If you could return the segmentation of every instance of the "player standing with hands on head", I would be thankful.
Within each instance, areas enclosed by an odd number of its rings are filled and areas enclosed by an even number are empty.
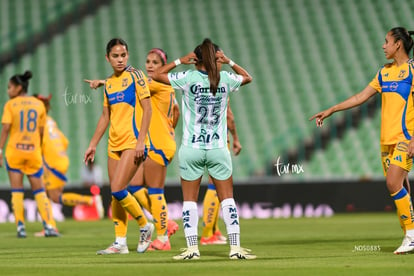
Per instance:
[[[3,149],[7,139],[9,137],[7,145],[5,157],[6,165],[11,186],[11,201],[17,227],[17,237],[24,238],[27,236],[24,222],[24,194],[23,177],[27,174],[38,209],[40,215],[42,219],[46,238],[60,236],[54,227],[56,225],[52,213],[52,208],[49,200],[46,194],[44,185],[42,181],[43,169],[41,145],[46,118],[46,113],[45,108],[42,102],[34,97],[27,95],[29,80],[32,76],[31,71],[26,71],[23,75],[17,74],[11,77],[8,84],[8,93],[10,100],[5,103],[2,118],[2,128],[0,138],[0,168],[3,164]]]
[[[200,241],[200,245],[209,245],[226,244],[226,237],[222,235],[222,234],[219,228],[219,201],[217,196],[216,189],[210,176],[209,175],[208,181],[208,185],[203,201],[203,222],[202,233]],[[242,151],[242,147],[237,134],[236,126],[233,113],[230,106],[230,101],[227,107],[227,125],[228,131],[232,137],[232,145],[231,147],[234,155],[236,156]],[[229,135],[227,139],[229,150],[231,142]]]
[[[119,204],[136,220],[140,228],[140,237],[137,249],[139,253],[145,252],[151,242],[154,225],[148,222],[141,207],[133,196],[127,191],[127,185],[147,156],[148,139],[147,135],[152,113],[147,77],[141,71],[127,65],[129,56],[128,47],[125,41],[117,37],[108,42],[106,49],[106,58],[113,70],[113,75],[106,80],[105,85],[103,111],[96,128],[95,132],[85,153],[84,160],[86,164],[94,159],[97,145],[110,124],[108,147],[108,172],[112,196],[112,204]],[[113,248],[123,254],[129,253],[125,237],[117,238],[113,244]],[[108,254],[99,250],[96,254]]]
[[[227,147],[227,127],[226,116],[229,93],[237,90],[240,86],[251,82],[252,78],[246,70],[232,61],[209,39],[205,39],[202,44],[197,46],[193,52],[162,67],[153,73],[153,79],[160,82],[171,85],[174,89],[181,90],[183,94],[182,101],[183,133],[182,143],[179,150],[179,161],[183,199],[183,226],[188,248],[180,254],[172,258],[176,260],[199,259],[200,255],[198,247],[198,217],[197,202],[201,179],[206,167],[215,185],[220,202],[230,244],[230,259],[253,259],[257,257],[249,252],[251,251],[240,247],[240,233],[239,218],[233,194],[232,166],[230,153]],[[190,70],[183,72],[168,72],[180,64],[195,64],[197,70]],[[237,74],[224,71],[220,71],[222,64],[229,64]]]
[[[378,92],[382,96],[381,129],[380,141],[382,164],[388,190],[395,203],[399,219],[405,233],[401,246],[395,250],[393,254],[403,254],[414,250],[414,217],[411,197],[403,183],[412,167],[414,152],[414,108],[413,104],[414,82],[414,64],[409,61],[409,53],[414,44],[411,36],[414,32],[409,32],[403,27],[392,28],[386,35],[385,42],[382,47],[386,58],[394,61],[384,65],[365,89],[344,101],[312,116],[310,120],[316,119],[316,125],[321,128],[324,119],[337,112],[361,105]]]

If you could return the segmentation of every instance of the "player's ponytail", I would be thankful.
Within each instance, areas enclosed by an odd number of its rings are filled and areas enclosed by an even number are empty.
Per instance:
[[[22,74],[17,74],[11,77],[10,80],[14,85],[21,85],[23,93],[27,93],[28,89],[29,81],[32,77],[32,72],[28,70],[27,70],[21,75]]]
[[[202,60],[205,68],[208,74],[209,79],[210,83],[210,92],[215,96],[218,86],[220,79],[220,73],[217,66],[216,57],[216,50],[211,40],[207,38],[206,38],[200,46]]]
[[[413,48],[414,44],[414,42],[412,38],[413,34],[414,36],[414,31],[408,31],[408,33],[411,38],[411,48]],[[413,59],[414,57],[414,48],[413,50]]]
[[[394,37],[395,41],[396,42],[400,40],[402,41],[405,52],[409,55],[410,52],[414,45],[413,38],[410,36],[414,34],[414,32],[410,32],[408,31],[403,27],[396,27],[392,29],[391,28],[390,32],[393,37]]]

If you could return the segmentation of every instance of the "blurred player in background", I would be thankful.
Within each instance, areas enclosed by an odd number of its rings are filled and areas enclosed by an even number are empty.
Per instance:
[[[211,177],[209,175],[208,186],[204,197],[203,204],[203,224],[202,233],[200,241],[200,245],[222,244],[226,244],[227,237],[223,236],[219,228],[219,200],[217,196],[216,190]],[[227,111],[227,123],[228,131],[231,135],[233,139],[232,144],[232,150],[235,156],[236,156],[241,152],[242,148],[241,144],[239,140],[234,119],[234,116],[230,106],[230,102],[228,102]],[[228,147],[230,148],[230,138],[228,135],[227,140]]]
[[[151,78],[154,71],[167,63],[167,55],[161,48],[154,48],[149,51],[146,60],[146,68],[151,96],[152,110],[152,116],[149,128],[149,134],[150,148],[148,154],[148,158],[144,161],[144,165],[140,167],[130,183],[128,190],[137,199],[140,204],[152,214],[157,234],[157,238],[150,245],[149,250],[171,250],[169,236],[178,230],[178,225],[173,221],[168,219],[168,209],[164,194],[164,189],[167,167],[172,160],[175,154],[176,148],[174,128],[177,122],[179,115],[177,111],[178,106],[175,99],[175,93],[171,86],[160,83],[155,81]],[[116,210],[117,206],[113,206],[113,219],[117,222],[115,225],[115,231],[116,237],[125,237],[127,233],[127,225],[128,221],[127,214],[122,210]],[[91,88],[96,88],[104,84],[105,80],[93,80],[91,83]],[[114,254],[120,252],[110,247],[104,250],[105,254]]]
[[[408,32],[405,28],[397,27],[392,29],[386,34],[385,41],[382,47],[387,59],[393,59],[392,63],[385,64],[377,73],[375,77],[364,90],[344,101],[312,116],[310,120],[316,119],[316,126],[322,127],[324,119],[336,112],[352,108],[361,105],[378,92],[382,97],[381,128],[381,135],[380,140],[382,164],[388,190],[395,203],[399,219],[405,233],[401,246],[395,250],[393,254],[403,254],[414,250],[414,218],[412,202],[410,195],[403,183],[412,167],[414,152],[414,108],[413,104],[414,82],[414,64],[409,62],[409,53],[414,44],[411,36],[414,32]]]
[[[49,117],[51,94],[47,97],[35,94],[34,96],[43,102],[46,110],[46,124],[44,128],[43,137],[42,149],[44,169],[43,179],[46,189],[48,197],[54,202],[68,206],[83,205],[94,205],[100,218],[103,218],[103,212],[102,199],[100,195],[93,196],[77,194],[78,193],[63,193],[64,186],[67,182],[66,174],[70,163],[67,154],[67,149],[69,144],[68,140],[58,127],[56,123],[50,115]],[[43,230],[41,233],[36,233],[38,237],[45,233]]]
[[[10,100],[5,103],[2,118],[2,129],[0,137],[0,166],[2,166],[3,160],[3,148],[9,136],[5,155],[6,167],[10,181],[11,187],[11,202],[17,228],[17,237],[24,238],[27,236],[25,228],[24,209],[24,191],[23,180],[24,174],[28,177],[38,209],[40,215],[43,221],[43,225],[46,237],[55,237],[59,235],[54,226],[56,225],[53,217],[51,205],[46,193],[44,185],[42,181],[43,169],[41,148],[43,132],[46,120],[46,112],[43,103],[34,97],[27,95],[29,80],[32,76],[31,71],[27,71],[22,75],[16,74],[10,78],[8,85],[8,93]]]
[[[96,130],[85,153],[84,160],[86,164],[94,159],[97,145],[110,124],[108,147],[108,172],[112,195],[113,216],[118,218],[126,214],[124,210],[118,214],[115,210],[125,209],[136,221],[140,228],[140,237],[136,252],[143,253],[150,246],[154,225],[148,222],[141,207],[136,200],[127,190],[128,184],[147,156],[148,139],[147,135],[152,112],[149,87],[146,76],[141,71],[127,65],[129,56],[128,47],[125,41],[116,37],[108,42],[106,49],[106,58],[113,70],[113,75],[106,80],[105,85],[103,111],[98,123]],[[108,249],[97,251],[97,254],[108,254],[107,250],[112,250],[116,253],[125,254],[129,253],[126,237],[116,237],[115,241]],[[92,85],[93,81],[87,81]],[[115,225],[119,222],[114,220]]]
[[[222,51],[208,39],[205,39],[202,44],[198,45],[194,51],[158,69],[153,75],[153,79],[162,82],[182,91],[183,137],[179,152],[181,183],[183,194],[183,226],[187,244],[187,248],[180,254],[172,258],[176,260],[199,259],[200,255],[198,247],[198,217],[197,202],[202,175],[206,168],[215,185],[220,202],[230,244],[229,259],[256,259],[255,255],[251,254],[250,250],[240,247],[240,234],[239,217],[233,195],[232,164],[230,153],[227,147],[227,122],[226,117],[229,93],[237,90],[240,86],[251,82],[252,78],[247,71],[226,57]],[[182,72],[169,72],[181,63],[186,64],[195,64],[197,70],[189,70]],[[237,74],[220,70],[223,63],[230,65]]]

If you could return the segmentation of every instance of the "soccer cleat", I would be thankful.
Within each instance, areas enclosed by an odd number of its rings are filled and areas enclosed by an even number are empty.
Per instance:
[[[165,242],[164,243],[158,239],[154,239],[156,240],[152,241],[148,249],[146,250],[151,251],[167,251],[171,250],[171,248],[170,241],[168,240]]]
[[[185,248],[181,249],[182,253],[173,257],[174,260],[188,260],[192,259],[195,260],[200,259],[200,253],[197,246],[191,246],[193,247]]]
[[[229,258],[232,259],[256,259],[257,256],[253,254],[251,254],[251,250],[249,249],[243,248],[239,246],[231,246],[231,249],[229,254]]]
[[[201,245],[221,245],[226,244],[226,241],[224,241],[220,240],[217,236],[213,235],[214,236],[206,237],[201,237],[200,242]]]
[[[104,209],[101,195],[96,195],[94,196],[93,197],[93,205],[96,209],[98,215],[101,220],[104,216]]]
[[[46,225],[44,228],[44,237],[60,237],[60,234],[57,229],[56,229],[49,225]]]
[[[26,232],[25,227],[24,225],[19,225],[17,228],[17,237],[20,238],[26,238],[27,236]]]
[[[414,250],[414,237],[413,237],[406,235],[403,240],[401,246],[394,251],[394,254],[404,254],[410,252]]]
[[[100,250],[96,252],[97,255],[101,255],[120,254],[128,254],[129,252],[127,245],[121,245],[115,242],[114,243],[109,246],[109,247],[103,250]]]
[[[144,253],[147,249],[151,243],[152,235],[154,231],[154,225],[151,223],[146,223],[148,224],[144,227],[140,229],[140,239],[137,248],[137,252],[140,253]]]
[[[167,228],[167,232],[168,236],[169,237],[176,233],[176,232],[179,228],[178,224],[173,220],[168,220]]]
[[[227,241],[227,238],[226,237],[222,235],[222,234],[219,230],[215,232],[214,231],[214,236],[218,237],[216,238],[222,241]]]

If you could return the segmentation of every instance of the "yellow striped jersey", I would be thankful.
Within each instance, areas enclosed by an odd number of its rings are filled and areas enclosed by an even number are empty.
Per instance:
[[[128,65],[120,76],[113,75],[107,79],[105,85],[104,106],[110,108],[110,123],[108,149],[112,151],[120,151],[129,148],[135,147],[141,125],[143,111],[139,101],[145,98],[150,97],[150,93],[147,79],[141,70],[138,70]]]
[[[6,156],[10,153],[18,153],[23,154],[26,152],[41,154],[40,128],[45,126],[46,112],[43,102],[32,96],[18,96],[6,102],[3,112],[1,124],[11,124],[9,140],[6,149]]]
[[[380,144],[387,145],[395,144],[399,141],[406,140],[410,140],[413,134],[414,126],[413,89],[413,76],[414,68],[412,63],[405,63],[397,67],[396,62],[386,65],[381,68],[369,85],[379,92],[382,97],[381,124]]]

